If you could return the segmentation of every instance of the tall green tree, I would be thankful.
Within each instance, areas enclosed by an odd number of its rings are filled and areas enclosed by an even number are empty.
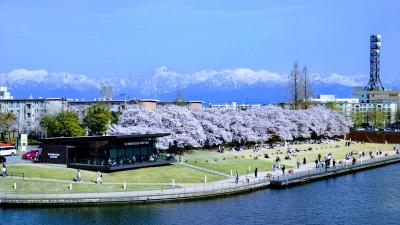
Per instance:
[[[9,141],[10,141],[11,135],[17,129],[16,126],[16,117],[13,113],[9,112],[5,112],[5,113],[0,112],[0,130],[1,136],[0,138],[2,139],[5,137],[3,136],[8,136]]]
[[[85,116],[84,121],[85,126],[89,129],[92,134],[101,135],[105,133],[108,129],[109,124],[113,121],[114,118],[109,108],[106,104],[102,103],[99,103],[95,105],[88,108]]]
[[[359,111],[357,111],[352,113],[352,121],[354,125],[355,128],[357,128],[361,127],[362,124],[365,123],[365,117],[363,113]]]
[[[117,124],[119,120],[119,119],[122,114],[121,112],[111,112],[112,117],[111,124]]]
[[[332,110],[338,111],[339,110],[337,104],[334,102],[328,102],[326,106],[328,108]]]
[[[386,112],[385,112],[381,109],[373,109],[369,111],[367,116],[368,118],[368,122],[373,124],[375,128],[383,128],[386,124],[388,121],[387,117],[388,117]]]
[[[57,136],[57,127],[58,125],[56,119],[56,115],[52,115],[46,114],[47,115],[43,115],[40,122],[40,126],[44,128],[45,130],[46,137],[52,137]]]
[[[396,124],[400,124],[400,110],[398,107],[396,111],[395,118]]]
[[[81,136],[85,134],[85,132],[84,128],[80,125],[78,117],[74,112],[67,111],[63,111],[55,115],[46,115],[42,117],[41,122],[42,128],[43,126],[46,130],[48,138],[49,137],[64,137]]]

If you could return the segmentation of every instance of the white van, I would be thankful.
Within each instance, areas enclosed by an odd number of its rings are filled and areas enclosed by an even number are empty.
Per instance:
[[[16,155],[16,150],[15,146],[1,146],[0,149],[0,156],[5,156],[9,155],[13,156]]]

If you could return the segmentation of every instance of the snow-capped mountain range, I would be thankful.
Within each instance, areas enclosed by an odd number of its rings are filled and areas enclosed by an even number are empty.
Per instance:
[[[203,70],[192,73],[182,73],[163,66],[149,73],[126,75],[119,75],[111,77],[104,77],[75,74],[64,72],[51,72],[41,69],[37,70],[17,69],[8,73],[0,74],[0,84],[9,88],[15,98],[25,98],[29,96],[38,97],[62,97],[87,100],[99,97],[99,92],[103,83],[108,82],[112,85],[115,99],[122,99],[121,95],[125,93],[129,98],[155,98],[166,101],[174,99],[178,91],[182,92],[185,98],[189,100],[202,100],[208,102],[224,102],[228,101],[249,102],[275,102],[285,100],[285,89],[287,85],[287,74],[280,74],[265,70],[254,70],[247,68],[241,68],[218,70]],[[352,86],[363,85],[368,81],[368,76],[364,75],[347,76],[336,74],[321,75],[312,73],[311,79],[315,94],[335,94],[342,97],[350,96]]]

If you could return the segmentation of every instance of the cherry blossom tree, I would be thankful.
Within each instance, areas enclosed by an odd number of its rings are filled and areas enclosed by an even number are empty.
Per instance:
[[[330,138],[348,133],[351,122],[335,111],[321,107],[315,107],[303,110],[294,110],[284,109],[274,106],[268,106],[244,110],[208,108],[190,111],[187,107],[168,105],[158,107],[156,112],[149,111],[138,107],[125,111],[121,116],[118,124],[114,125],[109,129],[108,134],[123,134],[170,133],[170,135],[158,139],[157,146],[164,149],[173,146],[180,147],[200,147],[206,145],[218,145],[224,143],[236,142],[240,143],[253,142],[263,142],[271,140],[286,140],[307,139],[312,137],[321,138]]]

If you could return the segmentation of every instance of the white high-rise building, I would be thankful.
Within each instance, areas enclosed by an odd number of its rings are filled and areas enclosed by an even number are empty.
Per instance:
[[[9,99],[13,99],[13,95],[12,97],[11,94],[8,90],[7,87],[0,87],[0,99],[4,99],[5,100]]]
[[[112,87],[110,83],[106,82],[106,84],[105,82],[101,88],[100,94],[101,96],[101,100],[112,100]]]

